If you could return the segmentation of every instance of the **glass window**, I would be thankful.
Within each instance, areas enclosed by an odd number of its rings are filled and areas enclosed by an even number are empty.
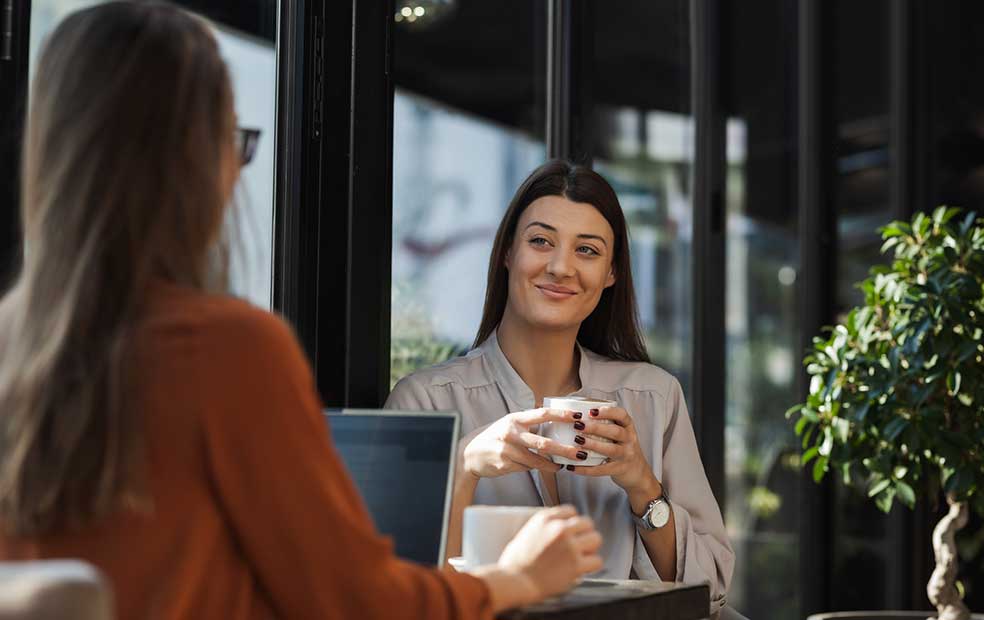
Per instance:
[[[934,156],[927,173],[926,203],[914,205],[926,211],[939,204],[959,206],[984,214],[984,83],[980,78],[984,62],[984,39],[979,34],[979,25],[984,22],[984,4],[970,0],[951,0],[950,2],[930,3],[923,7],[928,15],[923,27],[928,34],[923,71],[927,72],[925,100],[929,139],[928,149]],[[984,519],[972,513],[968,524],[957,534],[960,562],[958,573],[965,590],[964,602],[972,609],[984,609],[984,564],[981,560],[984,541]],[[926,510],[929,515],[915,525],[926,533],[913,550],[913,554],[923,554],[927,562],[925,575],[932,568],[928,534],[941,514],[944,506]],[[920,582],[918,592],[924,590]]]
[[[794,72],[797,34],[794,5],[778,0],[751,4],[731,14],[725,38],[730,42],[722,74],[729,77],[725,97],[727,110],[726,237],[726,304],[725,519],[737,559],[729,600],[744,616],[793,620],[799,618],[800,588],[798,545],[800,468],[798,443],[783,415],[786,408],[798,400],[796,377],[801,368],[796,309],[797,287],[814,284],[798,282],[798,215],[796,207],[795,122],[797,77]]]
[[[632,2],[614,10],[603,4],[591,4],[592,52],[585,89],[592,111],[584,128],[586,143],[595,169],[612,184],[628,221],[633,275],[640,316],[648,351],[653,362],[675,375],[689,395],[693,336],[691,318],[692,177],[694,157],[693,122],[690,110],[690,30],[689,3],[682,0],[654,2]]]
[[[262,130],[261,137],[252,162],[243,169],[235,200],[235,207],[229,211],[226,227],[232,238],[231,276],[233,292],[262,307],[270,308],[272,299],[273,211],[275,165],[276,39],[277,0],[263,0],[230,10],[227,2],[188,1],[178,3],[213,20],[214,31],[231,76],[239,125]],[[45,36],[69,13],[101,2],[89,0],[34,0],[31,7],[30,66],[31,76]]]
[[[870,267],[885,261],[880,252],[881,241],[877,228],[898,217],[896,206],[891,203],[891,49],[891,0],[879,0],[860,4],[837,0],[831,4],[830,39],[838,43],[830,50],[833,129],[833,155],[831,197],[837,226],[836,251],[835,310],[839,318],[864,298],[854,284],[867,277]],[[893,609],[907,606],[906,579],[900,550],[903,509],[897,506],[889,516],[882,515],[863,489],[845,487],[834,475],[832,602],[832,609]]]
[[[545,159],[543,113],[545,83],[541,46],[546,14],[545,1],[514,0],[491,2],[460,0],[456,2],[396,2],[394,56],[395,83],[393,165],[393,231],[391,383],[413,371],[468,351],[477,331],[484,302],[488,262],[497,226],[520,182]]]

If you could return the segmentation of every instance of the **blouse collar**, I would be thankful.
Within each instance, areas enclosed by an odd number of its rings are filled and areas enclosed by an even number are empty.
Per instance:
[[[535,398],[532,389],[528,386],[509,361],[502,351],[497,338],[497,332],[493,331],[491,335],[476,349],[488,362],[491,373],[507,401],[510,411],[518,411],[532,409],[535,405]],[[582,395],[591,383],[593,364],[592,357],[589,351],[576,342],[579,354],[579,377],[581,388],[568,396]]]

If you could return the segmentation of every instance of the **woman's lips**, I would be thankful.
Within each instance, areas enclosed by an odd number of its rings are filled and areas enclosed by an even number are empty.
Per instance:
[[[568,299],[577,294],[573,291],[564,287],[560,287],[548,285],[535,285],[537,289],[549,299],[560,300]]]

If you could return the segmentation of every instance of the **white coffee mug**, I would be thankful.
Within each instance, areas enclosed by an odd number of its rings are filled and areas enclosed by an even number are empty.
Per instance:
[[[462,529],[462,561],[465,568],[472,568],[484,565],[497,563],[503,551],[508,544],[536,512],[544,509],[541,507],[472,505],[464,509]]]
[[[597,423],[610,424],[611,420],[590,418],[589,414],[590,410],[617,406],[616,401],[604,400],[593,400],[582,397],[549,397],[543,399],[543,407],[550,409],[572,411],[577,411],[583,414],[582,419],[589,419]],[[575,436],[583,432],[575,430],[572,423],[548,422],[540,425],[540,434],[565,445],[580,447],[574,440]],[[605,456],[590,450],[585,450],[588,457],[584,460],[579,460],[553,455],[546,455],[555,463],[562,465],[589,466],[597,466],[606,460]],[[609,439],[597,436],[590,436],[596,440],[611,443]]]

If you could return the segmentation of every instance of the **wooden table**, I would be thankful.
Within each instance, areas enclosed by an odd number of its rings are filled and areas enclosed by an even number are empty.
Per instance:
[[[582,584],[566,594],[539,604],[509,611],[497,616],[501,620],[533,620],[537,619],[564,620],[703,620],[708,617],[710,605],[709,588],[707,584],[691,585],[634,580],[585,580]]]

